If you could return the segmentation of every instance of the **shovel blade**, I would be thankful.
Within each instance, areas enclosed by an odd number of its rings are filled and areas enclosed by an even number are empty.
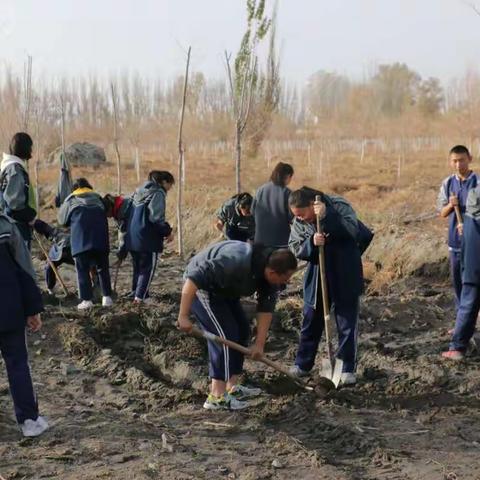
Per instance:
[[[343,360],[336,358],[333,363],[328,359],[322,359],[322,366],[321,377],[330,381],[336,389],[339,385],[341,380],[341,376],[343,371]]]

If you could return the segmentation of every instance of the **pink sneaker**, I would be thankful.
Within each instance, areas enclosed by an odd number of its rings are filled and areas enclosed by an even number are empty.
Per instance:
[[[457,350],[448,350],[450,351],[442,352],[442,355],[441,353],[442,358],[448,359],[456,361],[460,361],[464,359],[466,355],[462,352]]]

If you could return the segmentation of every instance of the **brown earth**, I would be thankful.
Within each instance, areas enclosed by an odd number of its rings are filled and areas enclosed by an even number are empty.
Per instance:
[[[178,308],[182,263],[174,256],[163,259],[154,282],[154,305],[137,309],[121,298],[110,311],[97,307],[90,315],[76,312],[76,300],[47,297],[43,331],[29,335],[32,369],[42,411],[53,427],[37,440],[22,439],[14,420],[4,369],[0,367],[0,474],[6,479],[251,479],[419,479],[426,480],[480,479],[480,357],[474,349],[465,363],[443,363],[438,355],[448,344],[447,330],[453,323],[452,297],[443,271],[436,267],[394,285],[385,296],[367,296],[362,303],[359,344],[359,385],[340,389],[325,399],[297,390],[286,390],[282,378],[259,365],[247,361],[246,381],[264,388],[266,392],[247,412],[207,412],[201,408],[206,389],[206,349],[202,341],[184,336],[174,328]],[[266,352],[275,360],[292,363],[299,331],[301,298],[295,293],[282,299]],[[130,266],[120,270],[119,292],[126,293],[130,279]],[[61,267],[70,287],[74,287],[72,269]]]

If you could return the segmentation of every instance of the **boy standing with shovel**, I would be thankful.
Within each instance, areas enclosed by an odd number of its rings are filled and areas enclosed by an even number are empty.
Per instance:
[[[289,247],[297,258],[308,262],[304,277],[304,299],[303,322],[299,346],[295,362],[290,372],[300,377],[309,375],[313,367],[320,340],[330,312],[323,312],[324,305],[333,304],[338,332],[339,346],[335,356],[343,361],[343,365],[339,380],[343,385],[356,383],[356,364],[359,303],[359,298],[363,291],[363,276],[360,250],[358,245],[359,223],[352,207],[341,197],[328,196],[319,191],[306,187],[293,191],[289,198],[289,205],[295,217],[290,234]],[[328,293],[329,301],[324,304],[319,271],[321,256],[318,251],[324,247],[325,272],[326,282],[323,291]],[[319,221],[321,232],[316,229],[317,215]]]
[[[478,184],[478,177],[470,168],[472,157],[468,149],[462,145],[457,145],[452,148],[449,153],[450,163],[454,173],[443,180],[439,193],[437,201],[437,208],[442,218],[448,218],[449,223],[448,228],[448,245],[450,261],[450,269],[452,282],[455,294],[455,306],[458,310],[462,290],[461,259],[461,232],[459,229],[465,209],[468,192]]]

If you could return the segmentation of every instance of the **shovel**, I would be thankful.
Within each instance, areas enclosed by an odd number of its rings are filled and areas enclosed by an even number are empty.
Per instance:
[[[331,381],[324,382],[321,378],[314,388],[294,375],[283,365],[273,361],[264,355],[262,355],[257,361],[261,362],[288,377],[298,386],[307,391],[315,393],[323,397],[332,389]],[[203,338],[228,347],[241,353],[248,357],[251,355],[251,351],[246,347],[235,342],[218,336],[210,332],[198,329],[194,326],[190,333],[197,338]]]
[[[343,361],[335,357],[333,346],[330,334],[330,309],[328,297],[328,292],[326,276],[324,245],[319,245],[319,277],[321,285],[324,317],[324,325],[326,342],[327,358],[322,361],[322,376],[325,381],[329,381],[333,384],[333,388],[337,388],[340,382],[341,376],[343,369]],[[317,232],[322,233],[319,214],[317,216]],[[315,202],[320,202],[321,198],[318,194],[315,198]]]

